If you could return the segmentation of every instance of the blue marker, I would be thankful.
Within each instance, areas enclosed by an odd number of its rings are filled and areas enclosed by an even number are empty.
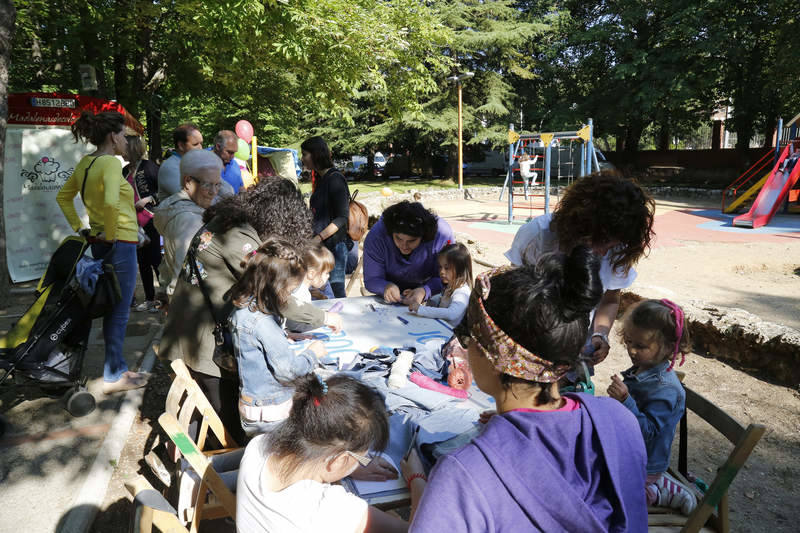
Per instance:
[[[398,320],[399,320],[403,323],[407,325],[409,323],[408,320],[407,320],[400,316],[397,316]]]

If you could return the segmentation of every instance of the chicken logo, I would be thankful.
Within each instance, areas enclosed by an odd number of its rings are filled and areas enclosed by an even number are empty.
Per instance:
[[[21,169],[21,176],[25,181],[24,188],[31,190],[58,190],[66,181],[73,172],[75,168],[70,168],[67,170],[61,170],[62,165],[58,161],[46,156],[42,156],[33,166],[33,170]]]

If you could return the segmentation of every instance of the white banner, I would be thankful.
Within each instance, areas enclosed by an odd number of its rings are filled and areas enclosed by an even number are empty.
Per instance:
[[[12,282],[22,282],[39,278],[45,271],[53,252],[65,237],[74,233],[56,202],[56,194],[69,177],[82,156],[92,151],[92,147],[80,142],[75,143],[69,128],[46,126],[19,126],[9,125],[6,133],[3,212],[5,221],[7,262]],[[79,194],[75,199],[76,208],[88,227],[88,221]]]

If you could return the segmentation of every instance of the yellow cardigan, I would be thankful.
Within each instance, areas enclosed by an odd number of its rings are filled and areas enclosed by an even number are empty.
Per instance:
[[[92,236],[104,232],[107,241],[138,242],[138,225],[134,203],[134,191],[122,174],[121,162],[115,156],[84,156],[79,163],[70,177],[57,194],[57,201],[68,222],[76,232],[81,228],[81,222],[73,203],[74,197],[80,193],[87,167],[96,160],[89,170],[83,202],[88,212]]]

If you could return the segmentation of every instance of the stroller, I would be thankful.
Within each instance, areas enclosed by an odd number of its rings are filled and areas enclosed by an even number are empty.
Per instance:
[[[66,410],[72,415],[78,417],[87,415],[95,409],[95,399],[86,389],[86,377],[81,375],[92,319],[86,309],[86,297],[75,278],[75,267],[89,245],[82,237],[71,236],[64,239],[52,256],[45,273],[39,281],[36,300],[7,334],[0,338],[0,391],[13,395],[5,410],[24,401],[44,396],[63,399]],[[0,435],[4,424],[0,420]]]

